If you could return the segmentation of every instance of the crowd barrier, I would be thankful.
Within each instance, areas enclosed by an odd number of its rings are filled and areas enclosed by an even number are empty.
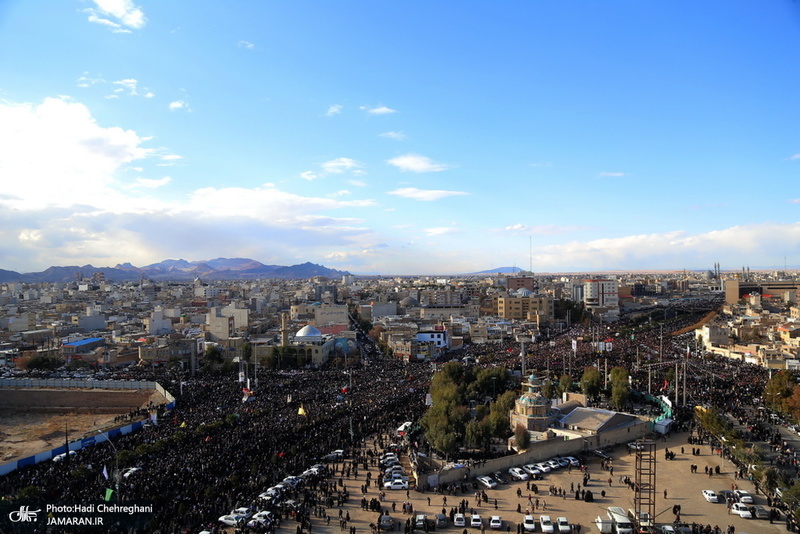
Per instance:
[[[18,387],[25,388],[65,388],[128,389],[155,389],[167,399],[167,409],[173,409],[175,405],[175,398],[157,382],[147,381],[105,380],[74,380],[52,379],[12,379],[0,379],[0,388]],[[0,465],[0,476],[7,474],[19,468],[50,460],[55,457],[68,451],[78,451],[117,436],[125,435],[140,429],[145,425],[149,418],[144,419],[104,432],[67,443],[59,447],[30,456]]]

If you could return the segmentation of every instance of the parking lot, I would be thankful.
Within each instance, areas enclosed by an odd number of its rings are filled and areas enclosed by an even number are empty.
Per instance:
[[[414,521],[416,514],[423,513],[432,518],[443,511],[449,518],[450,510],[462,500],[467,500],[465,528],[451,525],[441,530],[457,531],[480,529],[470,526],[469,516],[473,511],[481,516],[483,529],[490,530],[490,516],[499,515],[503,520],[502,531],[516,532],[527,509],[537,519],[536,532],[541,531],[538,519],[545,513],[554,521],[563,516],[583,533],[600,531],[593,521],[598,516],[605,518],[608,507],[617,506],[627,510],[633,507],[633,492],[622,480],[626,477],[634,478],[634,457],[623,445],[608,453],[612,458],[613,473],[602,469],[600,458],[588,457],[586,464],[590,479],[586,487],[594,496],[593,503],[575,499],[575,491],[583,482],[581,470],[564,468],[546,474],[542,480],[535,481],[539,493],[527,490],[525,482],[509,482],[494,489],[474,488],[470,482],[468,492],[454,495],[442,495],[434,491],[420,492],[413,490],[387,490],[383,506],[397,522],[395,530],[402,531],[407,520]],[[734,480],[732,463],[713,454],[707,445],[688,445],[688,434],[682,432],[657,443],[657,474],[656,525],[669,524],[676,520],[673,511],[679,505],[681,520],[686,523],[720,528],[723,533],[731,524],[737,533],[757,533],[786,532],[783,519],[772,524],[766,519],[745,519],[729,512],[726,504],[707,502],[702,495],[702,490],[731,491],[736,487],[751,492],[755,504],[766,506],[766,496],[756,493],[753,484],[743,480]],[[378,523],[377,513],[360,509],[362,474],[360,480],[344,478],[344,483],[351,492],[350,501],[341,507],[352,518],[347,527],[355,527],[356,532],[370,532],[370,524]],[[329,526],[316,517],[313,522],[313,531],[334,532],[341,528],[336,520],[337,510],[327,510],[333,518]],[[477,502],[475,494],[479,490],[486,491],[488,502]],[[368,499],[377,497],[378,491],[373,485],[364,496]],[[414,516],[402,513],[406,502],[411,504]],[[674,453],[674,460],[665,460],[665,448]],[[563,497],[551,494],[550,487],[564,491]],[[715,472],[718,465],[720,473],[709,476],[705,471],[706,466]],[[374,480],[378,473],[377,466],[370,469]],[[699,448],[700,455],[692,455],[690,450]],[[696,473],[690,471],[693,464],[699,466]]]

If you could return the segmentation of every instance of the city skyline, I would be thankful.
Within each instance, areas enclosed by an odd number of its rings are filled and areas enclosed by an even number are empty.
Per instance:
[[[800,5],[789,0],[771,3],[704,1],[689,7],[628,1],[609,3],[484,2],[375,4],[364,2],[238,2],[234,4],[108,0],[38,1],[0,5],[0,49],[5,50],[0,78],[0,269],[36,272],[53,265],[145,265],[171,258],[251,258],[266,264],[289,265],[310,262],[357,274],[461,274],[514,265],[537,273],[699,269],[797,265],[799,251],[800,100]]]

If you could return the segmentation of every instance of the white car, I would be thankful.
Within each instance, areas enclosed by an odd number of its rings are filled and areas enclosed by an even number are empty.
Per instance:
[[[542,533],[554,533],[554,525],[549,515],[542,515],[539,520]]]
[[[470,522],[470,526],[474,528],[480,528],[482,525],[482,519],[480,515],[478,514],[473,514],[471,517]]]
[[[466,519],[464,514],[458,513],[454,515],[453,524],[456,527],[465,527],[466,525]]]
[[[705,499],[709,502],[713,502],[714,503],[718,502],[718,497],[716,493],[712,490],[702,490],[702,494]]]
[[[749,508],[745,504],[737,502],[732,505],[731,511],[735,514],[739,515],[742,518],[750,519],[753,517],[751,512]]]
[[[525,464],[527,465],[523,465],[522,469],[531,477],[535,477],[542,474],[542,471],[539,469],[533,464]]]
[[[569,461],[570,465],[574,467],[578,467],[580,466],[580,462],[577,458],[570,456],[568,456],[564,458]]]
[[[228,526],[237,526],[240,521],[246,520],[246,517],[244,515],[234,514],[228,514],[220,517],[219,520],[222,523]]]
[[[533,464],[535,468],[540,470],[541,472],[545,473],[549,473],[552,469],[549,465],[543,462],[539,463]]]
[[[476,478],[476,480],[485,487],[489,489],[493,489],[496,488],[497,484],[494,480],[487,476],[480,476]]]
[[[529,475],[519,467],[513,467],[508,470],[509,475],[513,479],[518,481],[521,480],[529,480]]]
[[[561,516],[556,519],[556,523],[559,533],[571,533],[571,528],[570,523],[566,517]]]
[[[536,523],[535,519],[533,515],[525,515],[523,519],[523,527],[525,531],[531,532],[535,531],[536,527]]]
[[[399,472],[394,472],[388,477],[384,480],[389,481],[400,480],[408,482],[409,478],[405,473]]]
[[[391,490],[405,490],[409,489],[409,485],[408,481],[400,480],[392,480],[384,483],[384,488]]]
[[[738,502],[748,504],[753,504],[753,500],[752,496],[748,491],[744,490],[738,490],[738,489],[733,492],[738,501]]]
[[[503,526],[503,521],[501,516],[494,515],[496,516],[490,516],[490,528],[493,529],[497,530],[501,530]]]
[[[546,465],[550,466],[552,470],[556,470],[560,468],[562,468],[561,467],[560,463],[555,460],[550,460],[544,462]]]

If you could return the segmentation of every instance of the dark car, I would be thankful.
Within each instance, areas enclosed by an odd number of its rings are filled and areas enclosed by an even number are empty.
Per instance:
[[[593,451],[593,454],[598,457],[605,460],[612,460],[612,457],[600,450],[598,449]]]
[[[508,480],[506,476],[504,476],[502,472],[498,471],[491,473],[492,478],[499,484],[508,484]]]

